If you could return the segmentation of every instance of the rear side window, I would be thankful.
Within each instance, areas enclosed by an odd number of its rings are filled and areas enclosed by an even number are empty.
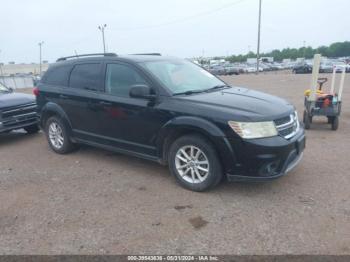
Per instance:
[[[106,89],[105,87],[106,92],[113,95],[124,96],[128,97],[130,89],[133,85],[140,84],[146,84],[146,81],[144,79],[136,70],[129,66],[120,64],[108,64],[106,74]]]
[[[97,63],[92,63],[88,64],[81,64],[75,65],[71,73],[69,82],[69,86],[73,88],[101,91],[100,75],[101,69],[101,64]]]
[[[48,70],[43,77],[42,82],[46,84],[62,86],[68,86],[68,81],[69,73],[71,69],[71,66],[56,66],[58,67],[53,67],[48,69]]]

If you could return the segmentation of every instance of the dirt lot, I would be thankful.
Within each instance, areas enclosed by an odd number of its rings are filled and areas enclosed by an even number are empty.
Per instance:
[[[178,186],[165,168],[154,163],[85,146],[70,155],[57,155],[50,150],[42,133],[32,136],[19,132],[0,136],[0,254],[199,254],[350,254],[350,75],[347,75],[343,111],[338,132],[331,131],[324,119],[315,120],[311,130],[307,132],[307,146],[303,161],[288,175],[275,181],[262,184],[225,183],[210,192],[196,193],[185,190]],[[311,75],[275,74],[233,76],[224,78],[230,83],[254,88],[286,98],[296,105],[300,116],[303,109],[303,90],[309,86]]]

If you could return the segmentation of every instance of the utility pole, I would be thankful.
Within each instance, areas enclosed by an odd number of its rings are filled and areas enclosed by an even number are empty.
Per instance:
[[[104,31],[107,25],[105,23],[104,25],[98,26],[98,29],[101,31],[102,35],[103,45],[103,49],[104,53],[106,53],[105,38],[105,36]]]
[[[3,82],[4,86],[5,85],[5,81],[3,72],[2,68],[2,64],[0,61],[0,72]],[[0,53],[1,55],[1,51],[0,49]]]
[[[261,20],[261,8],[262,0],[259,0],[259,9],[258,26],[258,34],[257,51],[257,72],[256,72],[258,75],[259,71],[259,67],[260,51],[260,36]]]
[[[0,62],[0,71],[2,79],[3,84],[5,85],[5,79],[2,68],[2,64]]]
[[[39,74],[41,78],[42,72],[42,46],[44,43],[44,41],[42,41],[38,43],[39,47]]]

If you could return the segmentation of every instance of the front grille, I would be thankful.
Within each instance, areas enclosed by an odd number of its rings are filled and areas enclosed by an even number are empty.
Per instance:
[[[298,117],[296,111],[288,116],[277,119],[274,122],[278,131],[279,135],[287,139],[289,139],[293,137],[297,132],[299,128],[299,124]]]
[[[21,115],[25,115],[31,113],[36,112],[36,103],[29,103],[31,104],[27,104],[14,107],[8,108],[3,111],[2,112],[2,118],[5,119],[13,117],[16,117]]]
[[[28,104],[7,108],[1,112],[1,118],[2,124],[4,128],[8,128],[27,125],[37,121],[38,118],[36,113],[36,109],[37,107],[35,103],[31,103],[29,104]]]
[[[276,126],[282,125],[289,122],[290,120],[290,115],[287,116],[279,119],[278,119],[274,121]]]

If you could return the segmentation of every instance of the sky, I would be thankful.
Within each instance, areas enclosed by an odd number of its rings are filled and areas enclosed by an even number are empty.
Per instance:
[[[97,25],[107,24],[105,32],[107,51],[122,54],[150,52],[159,52],[165,55],[182,57],[215,56],[246,53],[250,51],[256,51],[259,0],[118,0],[0,0],[0,62],[7,63],[12,60],[18,63],[39,62],[39,42],[44,41],[42,48],[43,59],[52,62],[63,55],[103,52],[102,37]],[[334,42],[350,40],[350,0],[262,0],[261,41],[261,51],[264,52],[287,47],[313,46],[328,45]]]

